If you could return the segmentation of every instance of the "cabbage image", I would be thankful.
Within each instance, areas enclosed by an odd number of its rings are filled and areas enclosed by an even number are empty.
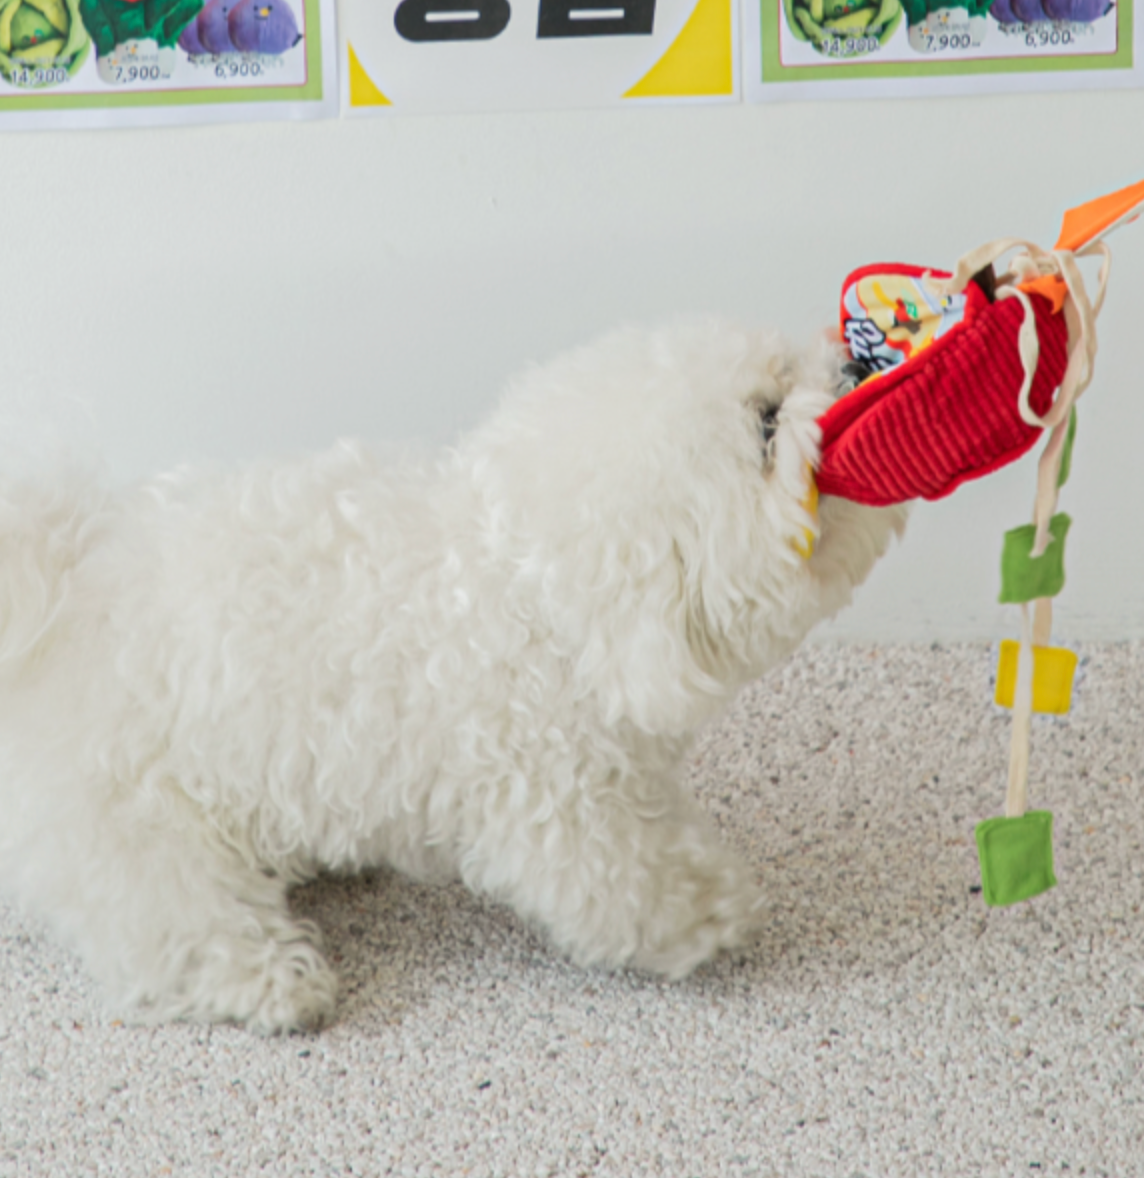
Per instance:
[[[902,13],[902,0],[783,0],[787,25],[798,39],[809,42],[820,52],[828,56],[847,57],[874,51],[886,43],[900,24]]]
[[[14,84],[24,87],[40,88],[65,81],[79,70],[88,55],[90,39],[81,19],[77,0],[0,0],[0,75]]]

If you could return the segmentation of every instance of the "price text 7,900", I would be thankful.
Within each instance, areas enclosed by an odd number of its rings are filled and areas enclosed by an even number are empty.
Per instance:
[[[163,73],[159,65],[143,66],[116,66],[114,73],[114,79],[116,83],[128,84],[139,81],[157,81],[163,77]]]
[[[954,50],[968,49],[972,47],[972,39],[969,33],[953,34],[928,35],[924,37],[926,51],[937,51],[949,49]]]

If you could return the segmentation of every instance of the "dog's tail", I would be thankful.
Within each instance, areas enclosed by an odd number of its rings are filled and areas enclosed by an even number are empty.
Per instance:
[[[0,675],[36,655],[52,633],[67,600],[73,575],[89,545],[107,495],[88,473],[57,471],[51,476],[0,484]]]

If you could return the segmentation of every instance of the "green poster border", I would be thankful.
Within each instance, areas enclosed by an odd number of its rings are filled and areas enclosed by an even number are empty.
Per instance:
[[[1030,57],[999,58],[971,61],[920,61],[916,63],[888,63],[866,62],[860,64],[784,67],[779,60],[778,22],[782,20],[782,0],[757,0],[760,6],[761,80],[763,84],[870,79],[916,79],[934,77],[959,77],[979,75],[1012,75],[1103,70],[1127,70],[1133,68],[1133,0],[1121,0],[1117,4],[1117,51],[1113,54],[1091,54],[1042,58]],[[767,35],[773,28],[777,35]]]
[[[20,113],[27,112],[156,108],[160,109],[250,103],[280,103],[320,101],[325,93],[325,80],[322,73],[322,33],[320,17],[320,0],[304,0],[307,82],[299,86],[237,87],[200,90],[150,91],[70,94],[66,93],[8,94],[0,93],[0,116],[7,112]]]

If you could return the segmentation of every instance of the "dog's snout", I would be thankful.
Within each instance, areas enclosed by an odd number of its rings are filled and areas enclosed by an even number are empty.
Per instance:
[[[770,446],[778,432],[780,423],[778,406],[771,406],[760,411],[760,418],[759,429],[764,446]]]
[[[835,394],[836,400],[846,395],[869,377],[875,374],[875,369],[861,361],[852,359],[843,364],[841,370],[841,379],[836,387]]]

